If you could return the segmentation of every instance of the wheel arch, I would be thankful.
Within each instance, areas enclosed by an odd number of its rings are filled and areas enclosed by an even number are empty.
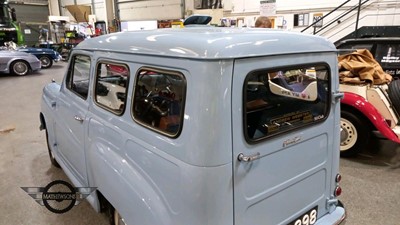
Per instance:
[[[142,172],[133,166],[123,162],[123,158],[114,151],[109,151],[112,147],[101,141],[96,142],[96,140],[90,145],[87,157],[88,157],[87,163],[90,165],[88,172],[90,182],[89,185],[97,188],[96,192],[97,198],[94,203],[99,205],[99,212],[108,212],[109,206],[117,209],[123,218],[129,222],[137,220],[138,218],[133,217],[132,210],[147,217],[146,223],[142,220],[141,224],[172,224],[170,216],[170,210],[167,204],[162,199],[164,198],[160,194],[146,178]],[[152,200],[144,203],[142,199]]]
[[[96,191],[97,196],[96,200],[98,201],[99,207],[99,212],[103,213],[106,212],[106,211],[111,203],[109,203],[109,202],[104,196],[98,188]]]
[[[391,140],[397,143],[400,143],[400,140],[391,128],[390,128],[385,119],[374,106],[362,97],[353,93],[345,92],[344,97],[341,101],[341,108],[346,110],[350,110],[355,113],[367,120],[373,128],[377,129],[382,135]]]
[[[31,69],[31,65],[30,64],[27,60],[18,58],[14,59],[9,62],[9,67],[11,70],[11,66],[15,63],[20,61],[24,62],[28,65],[29,69]]]
[[[31,71],[32,69],[30,63],[27,61],[26,60],[17,58],[18,59],[16,59],[9,61],[8,68],[10,73],[13,73],[13,71],[12,67],[15,63],[20,62],[25,62],[28,66],[28,71]]]
[[[36,56],[41,62],[42,63],[41,68],[46,68],[44,69],[50,68],[53,64],[53,60],[55,59],[51,56],[47,54],[41,54]],[[43,58],[46,58],[48,60],[48,64],[43,64],[42,61]]]
[[[39,116],[40,118],[40,125],[39,129],[42,130],[47,129],[46,124],[46,122],[44,116],[42,112],[41,111]]]
[[[41,55],[37,55],[35,56],[39,59],[43,57],[47,57],[48,59],[53,60],[53,57],[47,54],[39,54]]]
[[[356,108],[350,105],[345,104],[341,104],[341,111],[343,110],[353,114],[358,117],[358,118],[364,122],[365,122],[369,129],[377,129],[375,125],[367,118],[367,116]]]

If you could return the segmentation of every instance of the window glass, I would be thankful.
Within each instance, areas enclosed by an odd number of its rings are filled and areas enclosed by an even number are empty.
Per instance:
[[[102,62],[97,65],[97,70],[95,86],[95,99],[96,103],[117,114],[122,114],[125,108],[126,96],[129,74],[128,67],[124,65],[112,63]]]
[[[395,67],[396,68],[400,67],[400,44],[378,44],[377,47],[375,54],[375,58],[382,67],[387,68],[391,68]]]
[[[172,137],[176,137],[179,133],[182,127],[183,118],[183,114],[186,86],[186,81],[181,73],[144,68],[139,71],[136,78],[135,90],[133,104],[133,115],[135,120],[149,128],[160,132]]]
[[[321,65],[314,65],[310,66],[301,66],[289,68],[282,68],[278,70],[268,70],[254,71],[247,76],[244,86],[244,114],[245,118],[244,129],[247,140],[252,141],[258,140],[312,124],[323,119],[327,116],[329,108],[329,72],[328,67]]]
[[[302,14],[294,14],[294,25],[295,27],[302,26],[308,26],[309,24],[309,15],[308,13],[304,13]]]
[[[89,56],[81,55],[76,55],[72,57],[70,68],[68,72],[69,73],[67,77],[67,88],[71,90],[79,96],[85,99],[86,99],[88,95],[89,85],[89,79],[91,62]]]

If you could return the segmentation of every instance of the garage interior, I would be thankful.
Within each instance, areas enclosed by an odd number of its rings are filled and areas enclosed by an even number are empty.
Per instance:
[[[10,7],[15,9],[19,26],[25,38],[25,46],[39,46],[42,29],[46,29],[47,39],[44,43],[77,45],[87,37],[94,37],[122,31],[171,28],[180,27],[184,17],[195,14],[205,14],[214,16],[210,24],[217,26],[253,27],[256,18],[264,13],[268,14],[273,22],[273,29],[280,29],[292,32],[301,32],[312,35],[321,35],[334,43],[346,39],[376,36],[385,37],[400,37],[400,2],[387,0],[343,1],[324,1],[320,6],[305,0],[294,3],[287,0],[277,0],[272,3],[264,1],[249,2],[244,0],[206,1],[197,0],[143,1],[102,0],[98,1],[68,0],[27,0],[25,1],[9,1]],[[3,105],[0,109],[0,200],[0,224],[33,224],[37,225],[58,224],[63,225],[94,224],[101,225],[110,223],[107,215],[98,213],[85,200],[64,214],[54,214],[39,204],[21,188],[24,187],[43,187],[55,180],[70,181],[62,170],[51,165],[47,150],[45,131],[39,131],[40,122],[39,118],[41,99],[43,87],[52,81],[61,82],[68,68],[68,59],[54,64],[51,68],[42,70],[23,76],[0,74],[0,94]],[[354,158],[340,158],[340,172],[343,177],[341,184],[343,192],[339,199],[344,202],[347,212],[347,224],[399,224],[400,218],[400,169],[397,161],[393,161],[400,153],[400,146],[378,134],[371,137],[371,144]],[[67,35],[73,31],[73,36]]]

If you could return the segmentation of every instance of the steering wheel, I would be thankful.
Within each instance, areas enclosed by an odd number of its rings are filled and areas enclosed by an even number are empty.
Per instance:
[[[167,115],[168,113],[168,111],[169,101],[160,97],[156,96],[151,96],[153,97],[147,96],[143,101],[146,105],[145,109],[143,111],[143,115],[151,114],[155,113],[158,116],[162,117]]]
[[[172,100],[176,99],[175,98],[175,93],[171,90],[170,86],[172,85],[167,85],[164,89],[159,91],[159,96]]]

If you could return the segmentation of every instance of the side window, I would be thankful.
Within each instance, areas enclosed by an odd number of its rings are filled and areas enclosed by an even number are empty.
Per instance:
[[[125,108],[127,90],[129,74],[128,66],[122,64],[110,63],[106,62],[102,62],[97,64],[97,69],[95,85],[95,102],[99,105],[108,110],[116,114],[121,115]]]
[[[182,128],[186,87],[186,81],[182,73],[170,71],[165,71],[147,68],[142,68],[136,76],[136,79],[132,111],[135,121],[151,129],[159,132],[171,137],[176,137]]]
[[[250,142],[259,140],[312,124],[322,120],[327,117],[330,103],[329,86],[329,68],[324,65],[313,65],[309,66],[300,66],[288,68],[282,68],[275,70],[264,70],[251,72],[246,78],[244,85],[244,130],[246,138]]]
[[[391,67],[400,67],[400,43],[398,44],[377,44],[377,46],[375,54],[375,59],[379,62],[382,67],[390,68]]]
[[[75,55],[71,60],[71,62],[67,77],[67,88],[69,89],[76,94],[84,99],[86,99],[88,95],[89,85],[90,69],[91,63],[90,58],[89,56],[81,55]]]

